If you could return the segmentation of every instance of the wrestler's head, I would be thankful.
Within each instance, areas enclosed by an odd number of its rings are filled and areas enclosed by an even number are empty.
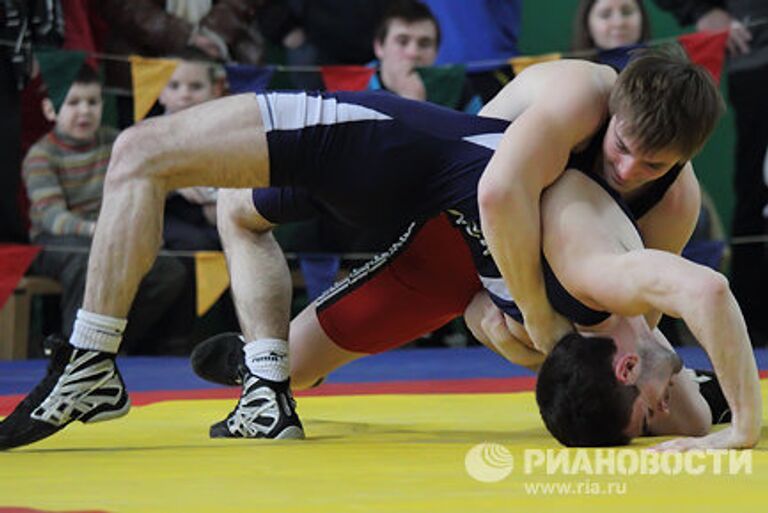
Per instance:
[[[616,178],[620,189],[638,186],[667,172],[675,163],[688,161],[702,148],[714,129],[725,108],[718,88],[708,71],[698,65],[691,63],[681,49],[675,46],[663,46],[637,52],[630,63],[619,75],[610,95],[609,106],[611,120],[603,143],[606,179]]]
[[[542,417],[549,431],[565,446],[607,446],[627,444],[632,438],[653,432],[649,424],[654,416],[659,419],[670,414],[670,390],[672,381],[682,367],[680,360],[674,352],[653,341],[626,342],[621,336],[616,339],[570,334],[557,344],[540,369],[537,383],[536,396]]]

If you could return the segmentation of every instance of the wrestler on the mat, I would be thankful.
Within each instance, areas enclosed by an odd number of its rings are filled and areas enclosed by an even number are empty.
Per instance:
[[[163,198],[170,189],[195,185],[241,188],[274,186],[307,189],[325,211],[359,226],[404,226],[409,220],[430,218],[442,211],[454,212],[473,231],[481,216],[490,249],[512,294],[528,303],[520,303],[532,340],[545,352],[570,325],[549,307],[538,271],[538,215],[525,217],[518,209],[531,207],[538,213],[538,193],[562,172],[571,152],[590,139],[609,117],[602,170],[608,182],[622,192],[637,191],[696,153],[710,134],[722,107],[718,91],[705,71],[671,55],[651,51],[626,68],[618,79],[611,69],[584,62],[559,62],[527,69],[490,104],[486,114],[497,118],[474,117],[382,94],[350,93],[329,94],[273,93],[228,97],[143,123],[122,133],[114,148],[92,250],[84,302],[66,351],[54,358],[47,377],[0,426],[0,447],[12,447],[48,437],[74,420],[105,420],[127,413],[129,400],[114,360],[137,285],[154,258],[159,245]],[[227,418],[210,428],[213,437],[296,438],[304,436],[290,393],[287,345],[291,289],[286,262],[254,205],[250,191],[222,191],[219,203],[219,227],[226,253],[242,331],[246,337],[247,369],[241,399]],[[698,188],[687,164],[657,207],[670,218],[680,214],[687,237],[691,229],[685,222],[698,213]],[[720,373],[720,380],[736,420],[751,403],[746,397],[734,398],[728,391],[750,392],[744,377]],[[751,442],[752,427],[734,423],[744,438],[725,441],[738,447]],[[723,364],[712,352],[713,333],[699,336],[719,373]],[[535,269],[514,257],[516,248],[532,258]],[[663,234],[653,247],[666,249]]]
[[[436,328],[463,313],[468,325],[479,340],[512,362],[536,369],[545,357],[532,348],[519,313],[496,279],[483,279],[496,293],[483,290],[475,265],[484,260],[480,243],[474,260],[459,231],[443,215],[420,226],[413,225],[392,248],[333,287],[294,319],[290,329],[291,377],[294,389],[302,389],[318,384],[329,371],[363,356],[392,349]],[[611,188],[612,196],[591,192],[588,184],[571,184],[568,198],[595,195],[594,207],[600,216],[583,216],[582,231],[557,227],[544,231],[544,242],[558,254],[563,246],[571,251],[572,259],[550,259],[556,275],[563,268],[572,269],[563,289],[550,271],[546,275],[550,297],[561,314],[582,325],[582,331],[612,336],[624,354],[641,353],[647,376],[654,372],[659,358],[668,358],[671,347],[658,330],[650,331],[642,318],[626,319],[596,311],[567,294],[569,287],[582,281],[585,290],[575,297],[593,303],[602,288],[612,288],[610,275],[599,286],[583,277],[604,250],[629,237],[621,231],[637,233],[630,217],[630,209]],[[605,443],[623,443],[637,435],[704,435],[714,422],[730,422],[730,412],[716,380],[706,373],[687,371],[673,374],[667,387],[655,391],[651,383],[640,389],[645,393],[634,401],[635,410],[642,409],[642,416],[624,404],[612,439],[596,428],[587,431]],[[201,377],[221,384],[239,384],[244,367],[242,343],[237,334],[224,334],[198,345],[192,357],[193,368]],[[306,195],[279,189],[253,191],[256,207],[273,221],[282,216],[310,215],[313,202]],[[695,274],[706,273],[699,266],[685,261],[678,279],[709,280],[713,277],[697,278]],[[574,244],[589,246],[591,254],[575,261]],[[594,445],[590,440],[560,437],[572,445]],[[611,377],[601,376],[600,389],[610,391]],[[550,205],[542,212],[546,221],[560,208]],[[610,187],[595,174],[589,174],[608,191]],[[574,162],[588,163],[590,150]],[[639,204],[652,205],[648,193]],[[584,232],[603,238],[598,244]],[[606,207],[613,200],[624,209]],[[691,301],[689,294],[682,294],[681,301]],[[594,419],[585,418],[585,425],[591,425]],[[491,261],[480,265],[489,270]],[[506,316],[491,298],[500,304]]]

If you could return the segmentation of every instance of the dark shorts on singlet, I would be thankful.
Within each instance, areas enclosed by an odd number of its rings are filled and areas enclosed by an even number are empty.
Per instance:
[[[473,116],[423,102],[407,100],[385,92],[334,93],[273,92],[257,95],[268,145],[271,186],[306,190],[322,209],[352,226],[379,227],[405,227],[412,221],[430,218],[449,208],[460,208],[465,201],[474,201],[479,178],[493,153],[493,148],[509,124],[502,120]]]

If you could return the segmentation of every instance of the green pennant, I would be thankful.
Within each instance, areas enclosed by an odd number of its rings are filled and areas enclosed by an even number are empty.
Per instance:
[[[80,70],[86,59],[86,52],[80,51],[56,50],[43,50],[35,52],[35,57],[40,67],[42,78],[48,88],[48,95],[54,106],[55,111],[58,112],[66,97],[73,82]]]
[[[451,65],[438,67],[418,68],[417,70],[424,84],[427,95],[427,101],[447,107],[452,108],[457,108],[460,100],[466,76],[465,66],[461,65]]]

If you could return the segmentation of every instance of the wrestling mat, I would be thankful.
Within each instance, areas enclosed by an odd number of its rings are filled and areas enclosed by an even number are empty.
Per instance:
[[[532,374],[512,366],[483,348],[402,350],[363,359],[335,372],[320,388],[299,395],[299,411],[309,438],[303,441],[210,440],[207,426],[225,417],[234,405],[238,390],[210,386],[194,377],[185,358],[126,358],[118,359],[134,404],[128,417],[99,424],[74,424],[53,437],[22,449],[0,453],[0,513],[19,512],[334,512],[612,512],[616,511],[737,512],[765,511],[768,486],[768,427],[755,451],[668,456],[643,450],[662,438],[644,438],[621,450],[564,450],[545,431],[534,402]],[[7,415],[44,372],[44,361],[0,362],[0,415]],[[681,352],[688,367],[708,368],[703,352],[685,347]],[[757,351],[759,368],[768,369],[768,352]]]

